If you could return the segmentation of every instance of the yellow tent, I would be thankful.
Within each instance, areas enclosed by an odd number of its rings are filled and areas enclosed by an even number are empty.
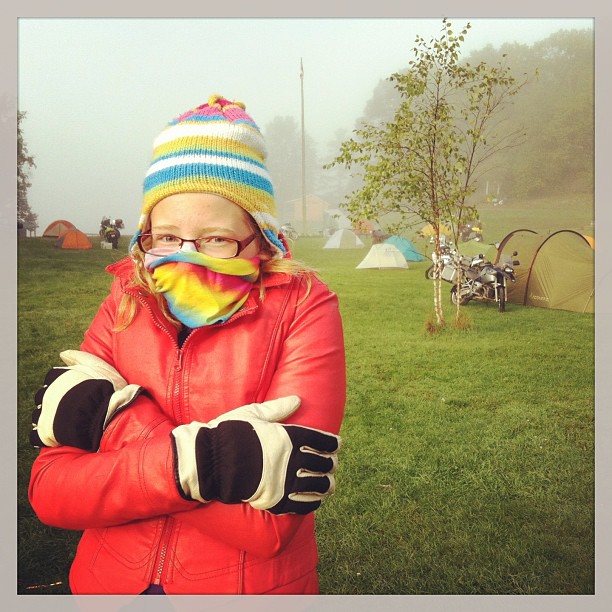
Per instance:
[[[593,250],[595,248],[594,239],[593,237],[586,235],[584,235],[584,237],[590,245]]]
[[[427,237],[433,236],[437,233],[434,228],[431,224],[426,224],[419,232],[422,236]],[[440,235],[445,235],[449,238],[453,233],[444,225],[440,223],[439,230]]]

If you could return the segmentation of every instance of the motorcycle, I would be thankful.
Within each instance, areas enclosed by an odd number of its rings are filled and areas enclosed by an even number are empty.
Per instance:
[[[453,284],[451,291],[451,303],[464,305],[472,300],[497,303],[499,312],[505,312],[508,282],[515,282],[516,279],[513,266],[521,265],[517,259],[500,265],[496,265],[484,259],[482,255],[470,258],[456,254],[450,263],[443,268],[441,275],[442,280]],[[460,283],[456,282],[459,272],[461,276]],[[517,256],[516,250],[512,256]]]
[[[460,226],[459,231],[459,237],[463,242],[467,242],[473,240],[477,242],[483,242],[483,237],[482,230],[480,226],[476,226],[468,223]]]
[[[436,269],[436,262],[438,259],[437,253],[433,250],[431,257],[433,263],[425,270],[425,279],[431,280],[436,279],[440,272],[447,264],[452,263],[453,258],[456,253],[456,251],[449,246],[441,245],[440,250],[440,262],[438,272]]]
[[[292,241],[296,241],[299,236],[298,232],[296,231],[290,223],[285,223],[280,228],[280,233],[288,239]]]
[[[117,249],[120,236],[120,231],[118,230],[125,228],[122,219],[111,219],[106,216],[102,218],[99,231],[99,235],[106,243],[111,243],[113,249]]]

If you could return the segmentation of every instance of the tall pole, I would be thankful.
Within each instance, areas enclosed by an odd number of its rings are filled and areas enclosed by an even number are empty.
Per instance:
[[[305,175],[305,131],[304,108],[304,72],[302,59],[301,57],[300,64],[301,94],[301,139],[302,185],[302,233],[306,235],[307,229],[307,223],[306,200],[305,186],[306,182]]]

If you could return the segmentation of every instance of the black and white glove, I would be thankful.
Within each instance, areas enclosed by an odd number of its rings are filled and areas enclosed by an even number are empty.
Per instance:
[[[171,433],[173,445],[177,486],[183,497],[204,502],[215,500],[228,504],[246,502],[255,508],[277,514],[295,513],[306,514],[317,509],[324,498],[335,490],[335,480],[333,475],[336,470],[340,438],[333,434],[302,426],[277,423],[295,412],[302,401],[296,395],[256,404],[246,405],[231,411],[207,423],[194,422],[176,427]]]
[[[70,446],[93,452],[98,450],[104,430],[115,413],[130,404],[143,389],[139,385],[128,384],[114,368],[93,354],[75,350],[67,350],[59,354],[66,367],[56,367],[50,370],[45,377],[44,386],[37,391],[35,398],[36,407],[32,414],[32,430],[30,436],[31,446],[38,447]]]

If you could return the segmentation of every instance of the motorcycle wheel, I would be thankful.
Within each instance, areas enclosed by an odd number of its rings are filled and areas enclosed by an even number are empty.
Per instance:
[[[115,229],[107,232],[105,232],[105,238],[106,242],[113,244],[118,242],[120,235],[119,231]]]
[[[451,289],[451,302],[453,305],[457,305],[457,285],[453,285]],[[465,305],[470,301],[470,297],[461,297],[460,300],[460,305]]]
[[[436,278],[435,269],[435,265],[432,264],[425,272],[425,278],[429,280],[432,280]]]
[[[505,312],[506,301],[505,288],[502,287],[499,292],[498,299],[498,308],[499,312]]]

